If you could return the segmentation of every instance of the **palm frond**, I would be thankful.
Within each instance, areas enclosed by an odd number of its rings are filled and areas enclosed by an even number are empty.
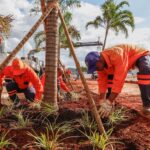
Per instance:
[[[13,20],[14,20],[12,15],[8,15],[6,16],[0,15],[0,24],[2,27],[2,31],[4,34],[4,36],[8,37],[9,36],[12,25],[13,24],[11,24]]]
[[[121,2],[117,5],[116,6],[116,10],[120,9],[125,6],[125,5],[130,6],[128,2],[127,1],[123,1]]]
[[[76,28],[76,27],[72,25],[70,26],[69,26],[68,30],[72,38],[72,39],[79,40],[81,39],[80,33]]]
[[[37,34],[35,34],[34,38],[35,46],[37,50],[38,52],[40,47],[43,47],[41,46],[44,41],[45,41],[46,37],[45,32],[43,31],[38,32]]]
[[[62,12],[64,12],[68,10],[68,8],[76,7],[80,7],[81,5],[80,4],[80,0],[60,0],[57,2],[59,2]],[[34,0],[34,6],[30,11],[31,14],[35,14],[36,15],[40,12],[41,12],[40,0]],[[48,1],[49,0],[44,1],[47,3]]]
[[[88,27],[89,26],[94,26],[96,28],[100,27],[98,26],[103,26],[102,23],[103,23],[103,19],[99,16],[97,16],[93,21],[89,21],[86,25],[86,30]]]
[[[59,3],[63,12],[67,10],[68,8],[77,7],[81,7],[80,0],[59,0]]]

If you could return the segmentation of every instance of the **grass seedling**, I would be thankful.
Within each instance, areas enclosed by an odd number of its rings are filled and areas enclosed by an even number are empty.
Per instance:
[[[30,144],[33,148],[34,147],[46,150],[51,150],[55,149],[54,150],[59,146],[59,142],[57,142],[57,139],[52,139],[49,132],[48,128],[46,128],[46,133],[40,133],[40,135],[38,135],[35,131],[32,133],[28,133],[28,135],[32,137],[35,141],[31,143],[29,143],[26,147],[30,146]]]
[[[85,129],[87,128],[88,129],[91,131],[95,131],[97,129],[97,125],[94,119],[95,118],[91,118],[86,110],[85,112],[84,110],[81,120],[79,120],[80,125]]]
[[[8,148],[11,144],[11,146],[16,147],[16,144],[13,142],[12,142],[10,138],[8,140],[6,137],[9,131],[5,133],[3,133],[5,132],[1,133],[0,138],[0,148],[1,150],[5,148]]]
[[[121,122],[126,120],[127,118],[126,114],[125,116],[126,110],[123,108],[119,108],[119,109],[114,110],[116,111],[112,111],[112,112],[109,116],[107,124],[113,126],[120,123]]]
[[[57,137],[57,139],[58,139],[64,136],[65,134],[70,133],[74,130],[73,129],[70,122],[64,121],[66,122],[59,123],[55,122],[57,121],[57,118],[56,118],[53,123],[48,123],[47,127],[51,133],[52,133],[53,137]]]
[[[40,148],[46,150],[55,150],[61,147],[61,148],[63,147],[62,143],[66,138],[70,138],[68,137],[64,137],[65,135],[73,130],[71,127],[71,126],[68,122],[60,123],[56,123],[56,122],[55,120],[53,124],[50,123],[47,125],[45,133],[40,133],[40,135],[38,135],[34,130],[33,133],[28,133],[28,135],[32,137],[34,140],[34,141],[26,145],[26,147],[32,146],[33,147]]]
[[[22,110],[21,109],[18,113],[17,115],[16,113],[16,116],[18,120],[16,127],[17,128],[25,128],[31,125],[33,123],[29,120],[31,119],[25,118],[24,118]]]
[[[5,107],[1,107],[3,108],[0,108],[0,118],[3,117],[6,112],[6,108]]]
[[[113,144],[124,144],[118,141],[114,141],[115,140],[110,138],[110,137],[112,133],[113,129],[112,127],[108,132],[105,133],[107,134],[102,134],[100,135],[97,129],[97,125],[94,119],[95,118],[90,118],[90,117],[87,112],[84,112],[82,117],[82,121],[81,119],[79,123],[83,127],[84,131],[83,130],[79,130],[89,141],[91,145],[92,143],[93,149],[94,150],[99,149],[104,150],[109,146],[113,148],[112,145]],[[113,141],[111,141],[112,139]]]
[[[56,114],[58,109],[52,105],[48,103],[42,103],[41,112],[40,116],[38,116],[39,118],[37,119],[41,120],[41,118],[43,123],[47,118],[47,117],[51,115]]]
[[[49,116],[57,112],[57,108],[52,105],[48,103],[42,103],[42,107],[41,110],[44,115]]]
[[[106,134],[102,134],[100,135],[98,131],[91,131],[88,133],[85,131],[86,132],[80,131],[86,138],[87,136],[87,138],[92,145],[93,146],[93,150],[98,150],[96,149],[105,150],[109,145],[113,150],[113,146],[111,145],[116,144],[122,144],[124,143],[114,140],[116,139],[111,139],[110,137],[112,133],[113,129],[111,128]]]

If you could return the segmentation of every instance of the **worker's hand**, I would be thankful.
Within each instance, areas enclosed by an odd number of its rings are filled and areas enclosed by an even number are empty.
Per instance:
[[[40,109],[41,107],[41,101],[39,100],[35,100],[29,104],[29,108],[32,109]]]
[[[104,101],[100,104],[100,108],[99,111],[100,115],[102,118],[107,117],[108,117],[111,111],[112,111],[113,105],[109,100],[102,100]]]

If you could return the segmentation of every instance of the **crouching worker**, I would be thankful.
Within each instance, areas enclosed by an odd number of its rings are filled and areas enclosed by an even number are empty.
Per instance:
[[[98,52],[92,52],[88,53],[85,59],[85,62],[88,68],[88,73],[93,73],[94,71],[98,71],[98,83],[100,95],[100,112],[102,116],[108,116],[112,110],[113,104],[113,103],[118,95],[120,93],[124,83],[127,74],[129,69],[133,68],[136,66],[138,67],[139,71],[137,75],[138,83],[141,92],[141,96],[143,104],[143,112],[146,114],[150,114],[150,54],[149,50],[132,45],[124,44],[120,45],[117,45],[113,47],[106,49],[99,54]],[[111,86],[111,91],[107,97],[106,96],[106,92],[108,87],[110,88]]]
[[[6,82],[6,84],[5,85],[10,98],[13,102],[14,103],[14,107],[19,107],[21,106],[19,98],[17,95],[17,93],[24,93],[25,96],[29,103],[29,107],[32,108],[37,107],[40,105],[41,101],[41,97],[43,92],[43,88],[42,84],[40,80],[36,74],[27,64],[23,63],[20,59],[16,58],[12,61],[12,62],[11,66],[6,66],[0,74],[0,85],[2,89],[3,80],[6,76],[12,79],[12,81]]]
[[[59,69],[58,67],[57,72],[57,84],[58,92],[58,96],[60,96],[60,90],[62,90],[67,93],[66,94],[67,99],[71,99],[72,95],[71,96],[70,90],[67,86],[63,80],[62,76],[63,72],[60,67]],[[45,82],[45,72],[41,77],[41,81],[44,88]]]

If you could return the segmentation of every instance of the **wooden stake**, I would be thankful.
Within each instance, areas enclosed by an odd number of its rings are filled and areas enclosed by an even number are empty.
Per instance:
[[[43,15],[45,11],[46,13],[46,9],[45,0],[40,0],[41,4],[41,9]],[[45,19],[43,24],[44,26],[44,32],[46,27],[46,22]]]
[[[66,25],[63,17],[61,13],[60,9],[58,9],[58,13],[62,23],[67,39],[69,43],[71,53],[73,57],[78,71],[81,78],[82,82],[87,94],[88,98],[91,108],[93,114],[97,123],[99,131],[105,135],[106,137],[106,133],[100,117],[98,112],[94,101],[90,93],[90,91],[85,79],[83,74],[78,60],[76,56],[73,44],[71,39]]]
[[[74,88],[70,81],[70,80],[66,74],[66,73],[60,60],[61,59],[58,59],[59,63],[61,66],[62,67],[65,79],[68,81],[72,89],[73,91],[74,89]]]

